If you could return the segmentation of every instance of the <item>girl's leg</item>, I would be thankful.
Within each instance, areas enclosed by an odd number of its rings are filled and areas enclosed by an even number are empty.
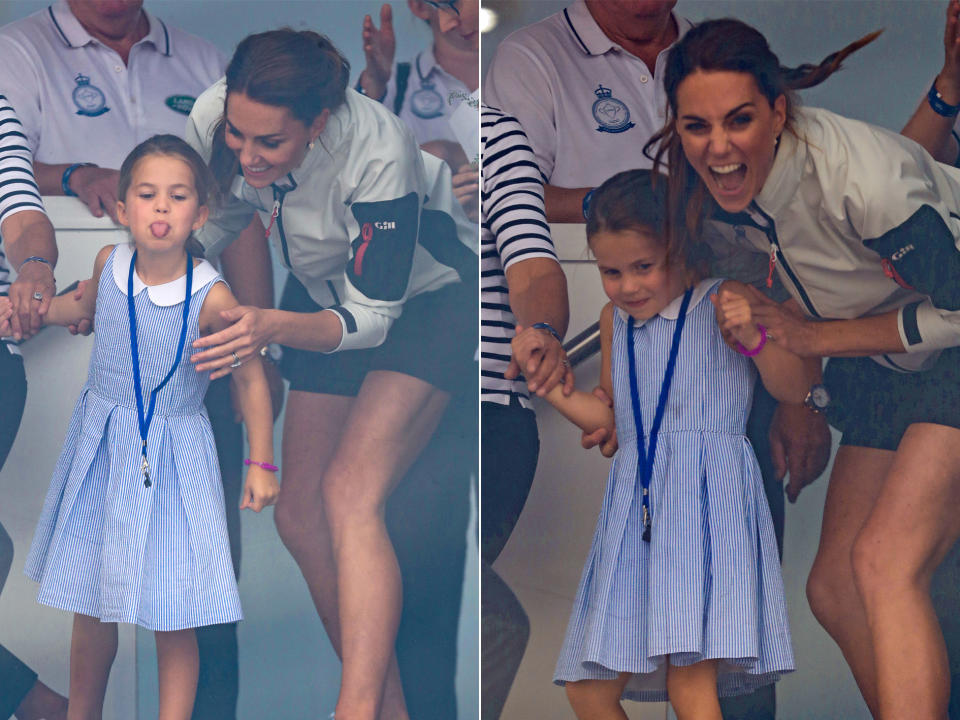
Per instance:
[[[856,537],[864,525],[879,495],[884,478],[894,459],[894,452],[862,447],[840,446],[836,456],[825,503],[819,547],[807,583],[807,596],[812,611],[820,623],[840,647],[871,713],[876,717],[878,710],[873,645],[864,606],[854,580],[852,550]]]
[[[880,496],[853,547],[853,564],[858,588],[863,599],[874,648],[880,718],[889,719],[941,720],[946,717],[949,694],[949,673],[945,644],[928,594],[932,574],[960,534],[960,429],[924,423],[912,424],[904,434],[886,478]]]
[[[620,700],[624,688],[631,676],[631,673],[620,673],[616,679],[610,680],[585,680],[565,683],[565,688],[570,705],[579,720],[627,720],[627,716],[621,705]]]
[[[337,568],[343,673],[336,713],[338,720],[377,719],[395,642],[401,604],[401,581],[396,559],[384,522],[384,505],[388,495],[432,435],[450,396],[421,380],[396,372],[376,371],[368,373],[345,423],[342,439],[323,479],[322,490]]]
[[[159,692],[159,707],[158,720],[188,720],[191,716],[196,694],[199,669],[198,651],[195,631],[191,628],[179,631],[155,632],[158,662]]]
[[[722,720],[717,691],[717,660],[705,660],[691,665],[679,666],[668,664],[667,671],[667,690],[670,703],[679,720]]]
[[[283,480],[274,516],[280,537],[296,561],[306,581],[312,599],[335,651],[342,659],[336,570],[329,529],[322,505],[321,483],[344,431],[344,422],[354,403],[353,397],[293,391],[288,396],[282,440]],[[381,720],[405,720],[407,716],[398,669],[393,656],[385,688]]]
[[[111,667],[116,654],[118,642],[117,627],[115,623],[101,623],[99,619],[75,612],[72,636],[70,658],[70,681],[69,702],[67,716],[68,720],[101,720],[106,688]]]

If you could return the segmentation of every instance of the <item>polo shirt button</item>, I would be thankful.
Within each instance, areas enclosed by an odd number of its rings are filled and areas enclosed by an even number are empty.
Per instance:
[[[640,80],[642,83],[646,83],[648,80],[649,79],[647,75],[642,75],[640,76]]]

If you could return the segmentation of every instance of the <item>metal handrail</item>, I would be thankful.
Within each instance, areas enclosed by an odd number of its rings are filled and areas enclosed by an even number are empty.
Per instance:
[[[564,349],[571,367],[575,367],[588,359],[601,350],[599,322],[595,322],[590,326],[564,344]]]

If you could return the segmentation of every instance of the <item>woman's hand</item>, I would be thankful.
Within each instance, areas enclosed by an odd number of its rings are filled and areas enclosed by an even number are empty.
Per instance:
[[[782,480],[789,471],[789,481],[786,487],[786,493],[790,502],[795,503],[802,489],[822,475],[829,460],[832,440],[825,416],[801,405],[779,403],[776,409],[769,430],[770,452],[777,480]]]
[[[256,465],[251,464],[247,473],[240,509],[249,509],[259,513],[263,508],[275,504],[280,490],[278,481],[275,472],[268,471]]]
[[[468,218],[474,223],[479,222],[479,171],[472,165],[468,163],[459,167],[452,179],[454,194],[464,210]]]
[[[223,330],[200,338],[193,343],[193,347],[202,350],[190,357],[198,372],[211,371],[211,380],[230,374],[232,363],[249,359],[272,340],[270,321],[273,311],[253,306],[237,306],[220,312],[221,317],[232,324]]]
[[[362,28],[362,43],[366,61],[366,66],[360,78],[360,83],[366,95],[376,100],[382,99],[386,92],[386,86],[391,76],[396,47],[395,35],[392,25],[392,10],[390,4],[384,3],[380,11],[380,29],[376,27],[370,15],[365,15]]]
[[[12,337],[17,341],[33,337],[42,327],[44,318],[56,293],[56,286],[52,268],[48,264],[34,261],[23,264],[17,278],[9,287],[9,299],[12,309],[10,320]],[[42,298],[37,300],[37,293]]]
[[[536,328],[524,328],[518,325],[511,346],[512,354],[509,366],[503,375],[508,379],[515,379],[522,373],[525,377],[530,391],[543,398],[558,383],[563,382],[563,394],[569,396],[574,387],[574,377],[562,346],[548,330]]]
[[[609,434],[606,428],[601,428],[589,434],[582,432],[581,439],[581,444],[584,449],[589,449],[599,446],[601,454],[605,457],[610,458],[615,454],[618,448],[618,441],[615,427]],[[592,392],[593,395],[606,403],[608,407],[613,408],[613,401],[601,386],[596,386]]]
[[[751,286],[746,286],[753,319],[756,323],[765,326],[769,340],[800,357],[818,357],[823,354],[818,349],[818,340],[817,323],[806,318],[794,299],[790,299],[781,304],[776,303]]]

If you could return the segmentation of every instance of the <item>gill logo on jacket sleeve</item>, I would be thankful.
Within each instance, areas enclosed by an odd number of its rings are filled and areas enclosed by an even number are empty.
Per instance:
[[[417,241],[418,222],[420,206],[418,193],[410,192],[406,196],[391,200],[353,203],[351,210],[359,226],[359,236],[351,241],[352,259],[347,266],[347,275],[350,282],[370,299],[393,301],[401,299],[406,291]]]

